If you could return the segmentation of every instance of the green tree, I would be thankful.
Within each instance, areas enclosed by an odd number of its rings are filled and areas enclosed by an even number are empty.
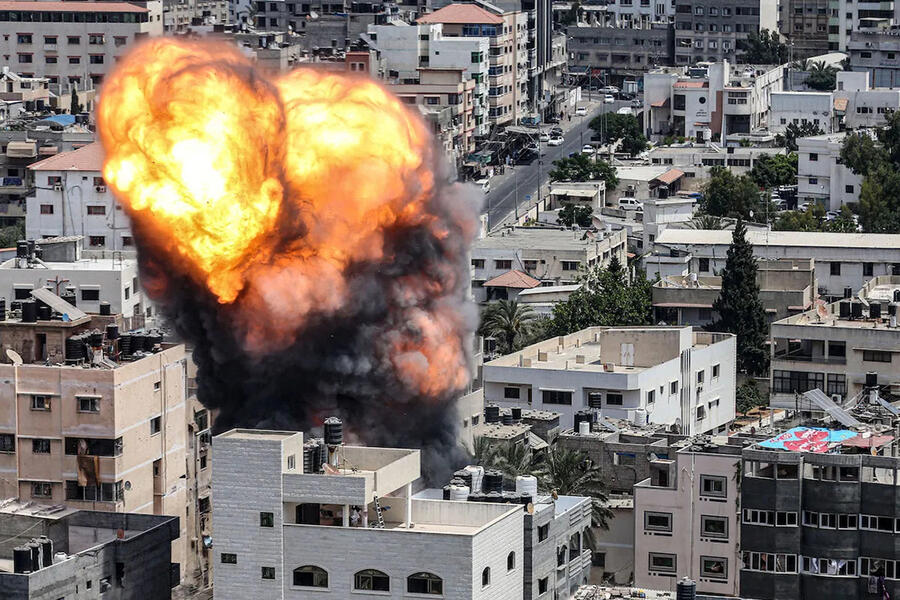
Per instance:
[[[784,133],[777,134],[775,141],[776,145],[785,147],[790,152],[795,152],[798,150],[797,139],[804,137],[808,137],[817,135],[821,135],[825,132],[816,125],[809,121],[799,125],[792,123],[788,124]]]
[[[768,372],[769,356],[767,343],[768,333],[768,325],[764,309],[759,297],[759,287],[757,281],[757,264],[753,254],[753,249],[746,239],[746,228],[742,220],[738,220],[734,231],[732,243],[727,252],[726,264],[722,274],[722,285],[720,294],[712,306],[719,319],[708,327],[712,331],[734,333],[737,338],[737,368],[755,377]]]
[[[698,214],[692,218],[688,225],[689,228],[697,230],[719,230],[724,229],[725,226],[721,217],[707,214]]]
[[[703,197],[700,203],[701,212],[716,216],[738,218],[749,220],[751,211],[755,211],[755,216],[763,215],[761,194],[757,186],[749,176],[737,176],[725,167],[715,166],[709,170],[709,179],[705,187]]]
[[[7,248],[14,247],[19,240],[25,239],[25,229],[24,218],[18,224],[1,228],[0,229],[0,248]]]
[[[572,157],[557,160],[553,162],[555,168],[548,173],[550,181],[572,181],[579,182],[600,180],[604,181],[607,190],[614,190],[618,185],[618,179],[616,169],[606,161],[599,159],[593,160],[580,153]]]
[[[836,75],[839,69],[832,65],[826,65],[824,61],[809,61],[810,63],[807,70],[809,74],[805,82],[810,88],[821,91],[833,91],[836,86]]]
[[[514,301],[500,300],[487,305],[483,312],[480,331],[482,335],[493,337],[497,340],[498,351],[504,354],[514,352],[524,347],[529,339],[533,324],[537,318],[532,308]]]
[[[863,179],[860,195],[859,212],[860,224],[865,232],[878,233],[900,233],[900,173],[896,164],[883,164],[879,165]]]
[[[749,176],[759,188],[770,189],[785,185],[795,185],[797,181],[798,155],[792,151],[791,153],[774,155],[764,154],[757,157],[751,170]]]
[[[491,457],[491,467],[499,470],[503,473],[505,477],[513,479],[517,476],[530,475],[538,468],[536,464],[536,458],[529,445],[527,444],[508,442],[509,441],[497,444]]]
[[[779,231],[802,231],[807,232],[822,231],[825,214],[824,208],[817,204],[814,204],[804,211],[788,211],[781,213],[773,225],[773,229]]]
[[[632,156],[636,155],[645,150],[647,146],[647,139],[643,134],[642,127],[636,116],[632,114],[624,114],[604,113],[591,120],[590,127],[597,133],[603,144],[612,144],[622,139],[620,149]]]
[[[651,323],[651,285],[642,272],[638,272],[630,282],[621,266],[617,264],[614,271],[608,268],[595,267],[585,274],[581,281],[581,287],[564,302],[557,303],[554,307],[547,333],[551,335],[565,335],[592,326],[614,326],[645,325]]]
[[[576,224],[581,227],[590,227],[592,224],[592,219],[593,211],[589,206],[575,205],[571,203],[565,203],[558,213],[557,223],[570,227]]]
[[[890,162],[890,157],[884,148],[878,144],[877,140],[866,132],[849,132],[844,139],[841,150],[841,160],[853,173],[865,176],[879,166]]]
[[[70,114],[74,114],[73,115],[81,113],[83,108],[79,101],[77,90],[73,88],[70,101]]]
[[[747,380],[736,388],[736,411],[741,414],[745,414],[754,408],[768,405],[768,400],[762,395],[754,380]]]
[[[594,464],[584,452],[576,451],[559,446],[555,440],[551,440],[550,446],[539,467],[534,473],[538,480],[539,489],[545,492],[555,491],[560,495],[585,496],[592,498],[592,526],[604,529],[608,529],[612,513],[606,506],[608,500],[606,487],[599,466]]]
[[[561,24],[569,26],[570,25],[577,25],[580,8],[580,2],[574,2],[569,10],[562,13],[560,20]]]
[[[744,52],[738,55],[738,62],[745,64],[770,65],[781,65],[788,62],[789,49],[780,39],[780,35],[776,32],[770,32],[766,28],[757,33],[751,33],[746,40],[739,42],[739,46]]]

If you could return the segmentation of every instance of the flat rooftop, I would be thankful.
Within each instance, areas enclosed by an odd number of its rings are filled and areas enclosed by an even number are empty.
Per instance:
[[[129,258],[125,259],[99,258],[93,259],[82,259],[76,261],[66,262],[53,261],[53,262],[41,261],[46,268],[40,265],[35,265],[31,268],[23,269],[16,268],[16,259],[10,259],[0,264],[0,269],[7,270],[24,271],[45,272],[49,270],[90,271],[119,271],[125,268],[137,268],[137,260]]]
[[[215,436],[221,438],[259,440],[281,440],[291,438],[299,432],[267,430],[241,429],[236,428]]]
[[[483,249],[534,250],[560,250],[583,251],[597,242],[602,241],[608,237],[605,231],[591,232],[582,229],[577,231],[547,227],[510,227],[502,229],[474,242],[473,248]]]
[[[747,230],[746,239],[755,246],[816,247],[845,248],[895,249],[900,249],[900,234],[846,233],[820,232],[767,231]],[[726,246],[731,244],[733,232],[729,230],[701,230],[666,228],[654,242],[661,245],[700,245],[709,244]]]

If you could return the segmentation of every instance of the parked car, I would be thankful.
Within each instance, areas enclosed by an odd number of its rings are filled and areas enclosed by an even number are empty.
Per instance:
[[[642,205],[639,201],[632,197],[623,197],[618,199],[618,206],[623,209],[628,210],[636,210],[640,207],[642,210]]]
[[[544,122],[547,124],[556,124],[560,122],[560,119],[556,116],[552,116],[547,118]]]
[[[616,102],[614,96],[608,94],[604,96],[603,100],[604,104],[612,103]]]
[[[550,138],[550,134],[546,132],[542,132],[541,134],[540,132],[539,138],[540,142],[549,142]]]
[[[596,148],[592,145],[588,144],[584,144],[582,148],[582,153],[585,154],[593,154],[596,152]]]
[[[619,92],[620,91],[618,87],[614,86],[607,86],[600,88],[599,92],[606,94],[614,94]]]
[[[787,205],[787,201],[779,198],[774,198],[772,201],[776,211],[783,211],[787,210],[788,206]]]
[[[550,137],[547,143],[548,146],[560,146],[564,142],[564,138],[561,136],[552,136],[554,137]]]
[[[486,178],[475,181],[475,184],[481,187],[482,190],[485,195],[490,192],[490,180]]]
[[[826,220],[828,221],[832,221],[836,220],[839,216],[840,213],[837,211],[827,211],[825,215]]]
[[[631,106],[634,108],[643,108],[643,104],[641,100],[636,98],[631,101]]]
[[[576,116],[586,116],[587,114],[587,108],[583,106],[581,106],[576,108],[575,113]]]
[[[634,114],[632,109],[631,108],[626,106],[627,107],[621,107],[617,110],[617,114],[622,115],[632,115]]]
[[[553,127],[550,131],[551,136],[562,136],[563,132],[562,128],[558,127]]]

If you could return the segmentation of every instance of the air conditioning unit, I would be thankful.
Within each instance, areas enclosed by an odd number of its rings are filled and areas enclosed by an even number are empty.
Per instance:
[[[105,193],[107,190],[106,186],[95,186],[95,188],[96,192],[101,193]]]
[[[62,191],[63,187],[61,184],[56,184],[54,185],[53,186],[53,190],[56,191]]]
[[[840,405],[842,401],[842,396],[839,394],[832,394],[831,397],[832,400],[835,404]]]
[[[702,384],[698,384],[697,387],[697,394],[699,395],[703,390],[703,386]]]

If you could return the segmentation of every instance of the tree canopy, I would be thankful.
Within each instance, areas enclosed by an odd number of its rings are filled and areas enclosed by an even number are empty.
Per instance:
[[[747,39],[738,43],[744,53],[738,55],[738,62],[745,64],[774,65],[780,65],[788,62],[789,53],[787,45],[780,41],[779,33],[764,29],[757,33],[750,33]]]
[[[558,214],[557,223],[570,227],[577,225],[580,227],[590,227],[592,224],[592,216],[593,212],[589,206],[577,205],[570,203],[566,203],[560,210]]]
[[[797,139],[804,137],[808,137],[818,135],[822,135],[824,132],[820,127],[812,122],[808,121],[805,123],[797,124],[789,123],[786,128],[785,132],[776,135],[776,145],[785,147],[790,152],[795,152],[798,150]]]
[[[515,301],[501,300],[488,304],[483,311],[480,333],[487,337],[496,338],[498,351],[505,354],[517,351],[531,342],[534,329],[537,325],[538,317],[530,306],[522,305]]]
[[[754,217],[760,217],[764,211],[763,201],[756,183],[749,176],[735,175],[727,168],[720,166],[713,166],[709,172],[709,179],[704,189],[703,197],[700,202],[700,208],[702,212],[713,216],[739,218],[747,220],[751,219],[750,212],[754,210]]]
[[[809,74],[806,80],[806,84],[812,89],[820,91],[833,91],[836,86],[836,75],[839,69],[832,65],[826,65],[824,61],[808,61],[809,63],[806,69]]]
[[[845,138],[842,146],[841,157],[844,163],[853,172],[863,176],[859,205],[859,220],[864,232],[881,233],[900,233],[900,112],[895,111],[886,115],[886,126],[878,130],[874,140],[865,132],[850,133]]]
[[[774,155],[764,154],[756,158],[754,165],[749,174],[750,177],[759,188],[770,189],[785,185],[795,185],[797,180],[798,157],[796,153],[792,152],[788,154],[778,154]]]
[[[836,219],[830,221],[826,220],[825,209],[818,204],[813,204],[804,211],[788,211],[781,213],[773,225],[773,230],[784,231],[816,231],[839,232],[854,232],[858,229],[849,206],[843,205],[839,215]]]
[[[607,145],[622,139],[621,150],[632,156],[636,155],[645,150],[647,146],[647,140],[643,133],[641,123],[634,114],[605,113],[593,118],[589,125],[600,137],[602,143]]]
[[[554,169],[548,173],[550,181],[573,181],[578,182],[604,180],[607,190],[614,190],[618,185],[618,179],[616,169],[607,162],[598,158],[594,160],[583,154],[579,153],[574,156],[553,161]]]

